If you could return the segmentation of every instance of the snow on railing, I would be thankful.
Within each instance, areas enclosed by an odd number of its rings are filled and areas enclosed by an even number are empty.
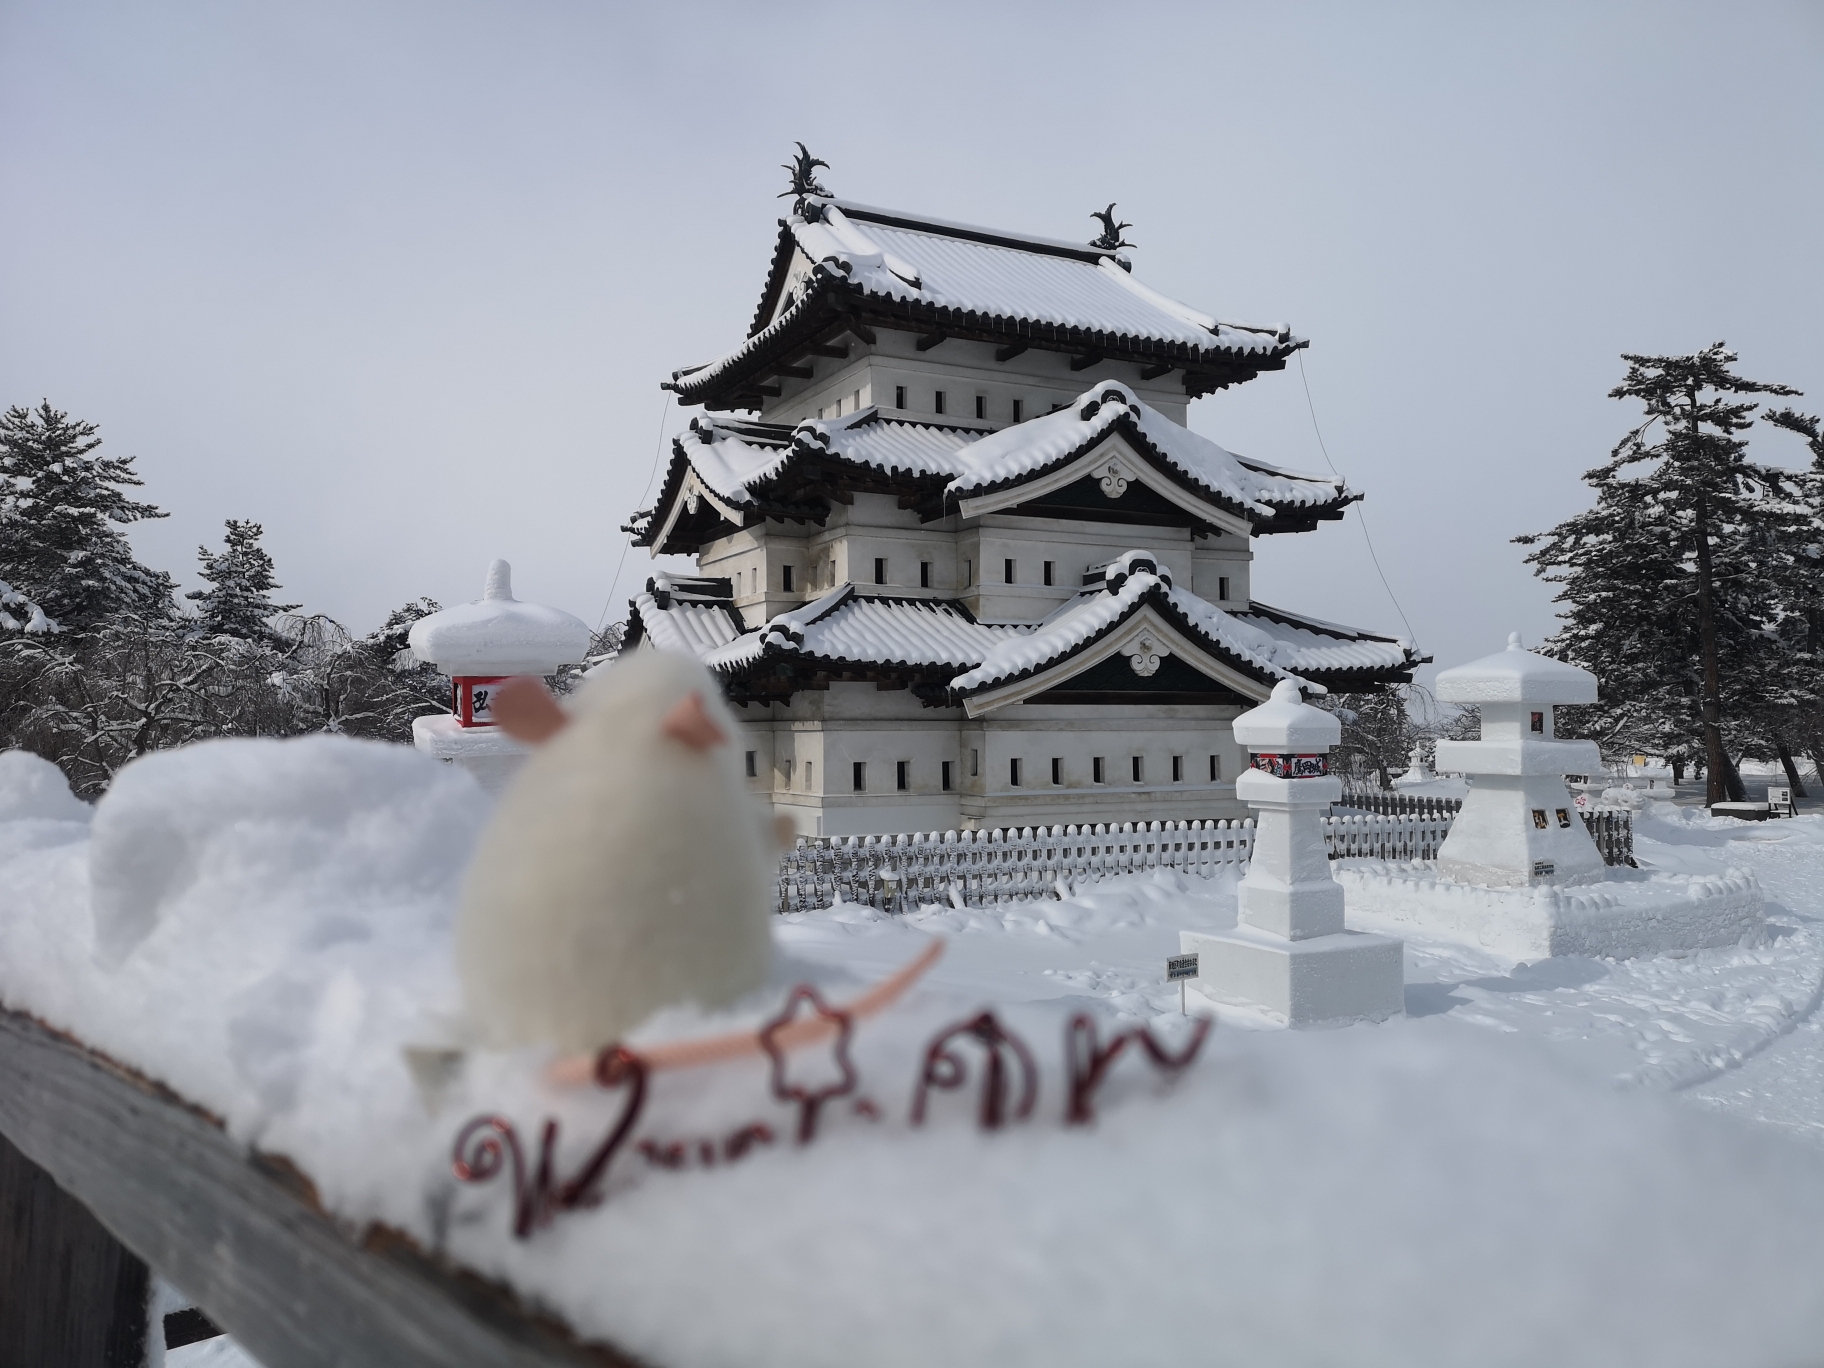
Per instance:
[[[1250,859],[1254,838],[1254,819],[1040,827],[836,837],[803,837],[782,857],[777,886],[777,911],[797,912],[828,907],[839,899],[895,913],[923,905],[983,906],[1001,902],[1062,898],[1105,877],[1162,868],[1207,878]],[[1331,859],[1362,858],[1408,861],[1434,860],[1457,813],[1428,803],[1428,811],[1393,814],[1345,812],[1322,819],[1326,845]],[[1631,814],[1624,810],[1602,810],[1583,817],[1607,864],[1633,864]]]

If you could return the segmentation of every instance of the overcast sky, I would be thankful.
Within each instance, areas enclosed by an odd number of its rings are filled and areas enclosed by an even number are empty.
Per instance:
[[[1726,338],[1751,376],[1798,385],[1824,407],[1824,5],[1815,4],[1480,6],[679,5],[390,3],[12,3],[0,22],[0,403],[51,403],[99,424],[110,452],[136,456],[148,497],[172,514],[131,534],[142,557],[194,585],[195,549],[232,516],[262,521],[287,597],[367,630],[402,600],[475,598],[491,556],[511,559],[519,593],[588,618],[618,615],[650,564],[617,529],[645,494],[661,439],[689,421],[658,382],[739,342],[763,284],[794,138],[833,165],[823,180],[842,197],[1006,228],[1087,241],[1091,210],[1118,200],[1141,279],[1206,311],[1294,326],[1329,457],[1355,486],[1387,580],[1423,646],[1446,665],[1552,629],[1551,599],[1508,538],[1548,526],[1589,502],[1579,478],[1631,424],[1633,411],[1607,398],[1626,351],[1687,351]],[[1318,616],[1405,634],[1352,512],[1343,524],[1261,543],[1256,596]],[[1325,470],[1297,364],[1191,406],[1191,426],[1236,450],[1291,467]],[[1762,458],[1797,464],[1796,438],[1757,437]]]

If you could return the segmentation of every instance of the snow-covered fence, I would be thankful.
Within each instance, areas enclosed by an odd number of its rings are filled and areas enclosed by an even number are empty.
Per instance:
[[[1581,814],[1588,831],[1598,848],[1606,866],[1634,866],[1632,820],[1632,812],[1625,809],[1600,809]]]
[[[1367,858],[1408,861],[1435,859],[1455,816],[1454,812],[1388,815],[1361,813],[1334,814],[1322,820],[1330,859]]]
[[[1454,815],[1463,805],[1462,799],[1375,789],[1352,785],[1346,788],[1343,797],[1336,806],[1386,816],[1411,816],[1435,817],[1444,814]]]
[[[1250,860],[1254,822],[1250,819],[1019,828],[834,837],[803,837],[782,857],[777,885],[777,911],[797,912],[829,906],[838,899],[896,913],[930,903],[981,906],[1000,902],[1063,897],[1078,887],[1116,875],[1161,868],[1204,877]],[[1423,811],[1385,814],[1344,811],[1322,819],[1331,859],[1434,860],[1461,803],[1445,798]],[[1629,812],[1604,810],[1584,817],[1607,864],[1632,864],[1632,832]]]
[[[792,912],[829,906],[836,897],[893,912],[927,903],[959,902],[973,907],[1003,901],[1063,897],[1062,889],[1120,874],[1164,867],[1209,878],[1222,866],[1247,862],[1253,839],[1253,819],[1018,828],[801,839],[780,862],[778,910]]]

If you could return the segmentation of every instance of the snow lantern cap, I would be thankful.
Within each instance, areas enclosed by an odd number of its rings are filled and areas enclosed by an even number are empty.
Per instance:
[[[1268,700],[1234,719],[1232,726],[1236,741],[1256,753],[1295,753],[1310,754],[1329,751],[1341,741],[1341,724],[1336,715],[1303,702],[1300,680],[1285,677],[1275,685]]]
[[[548,675],[564,665],[582,662],[587,654],[593,635],[585,623],[559,609],[517,601],[512,595],[510,563],[496,558],[490,565],[482,599],[425,616],[412,626],[408,639],[413,654],[451,676]]]
[[[1440,700],[1460,704],[1586,704],[1598,701],[1597,677],[1587,670],[1525,650],[1521,645],[1519,632],[1510,633],[1507,649],[1440,672],[1433,691]]]

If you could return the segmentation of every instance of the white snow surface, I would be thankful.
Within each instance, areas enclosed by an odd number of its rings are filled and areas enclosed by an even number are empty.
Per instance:
[[[858,1028],[855,1055],[877,1122],[832,1105],[815,1144],[798,1149],[757,1060],[658,1074],[637,1137],[685,1140],[764,1118],[782,1137],[738,1163],[668,1170],[617,1157],[605,1204],[514,1241],[505,1182],[464,1188],[449,1176],[449,1145],[464,1120],[485,1110],[512,1117],[523,1136],[557,1116],[566,1173],[619,1112],[620,1096],[547,1086],[541,1051],[473,1055],[439,1100],[419,1095],[400,1047],[447,1043],[457,1003],[448,939],[457,878],[488,804],[466,776],[403,749],[339,738],[213,742],[136,761],[97,808],[92,832],[17,759],[0,769],[0,1001],[73,1034],[218,1114],[239,1141],[290,1156],[353,1227],[384,1220],[654,1365],[1214,1363],[1775,1365],[1810,1361],[1824,1338],[1824,1150],[1788,1135],[1824,1135],[1824,1090],[1814,1088],[1757,1127],[1772,1085],[1754,1073],[1763,1058],[1792,1078],[1824,1052],[1813,1023],[1824,953],[1824,820],[1742,825],[1653,808],[1640,821],[1642,863],[1692,873],[1749,867],[1773,899],[1766,942],[1655,960],[1513,963],[1484,952],[1408,941],[1408,1017],[1376,1027],[1292,1034],[1227,1011],[1200,1060],[1169,1087],[1132,1051],[1115,1066],[1090,1129],[1062,1125],[1061,1033],[1071,1012],[1178,1036],[1178,992],[1160,980],[1181,932],[1233,924],[1235,880],[1136,874],[1062,901],[885,916],[851,905],[780,919],[774,992],[805,978],[840,1002],[944,936],[946,958],[898,1007]],[[964,1094],[937,1094],[923,1130],[906,1118],[919,1055],[936,1030],[989,1005],[1033,1047],[1043,1073],[1035,1117],[989,1135],[973,1125],[977,1056]],[[70,821],[73,840],[7,845],[11,826]],[[719,1029],[682,1012],[652,1031]],[[1682,1101],[1666,1088],[1705,1079],[1702,1097]],[[119,964],[96,954],[98,917]]]

